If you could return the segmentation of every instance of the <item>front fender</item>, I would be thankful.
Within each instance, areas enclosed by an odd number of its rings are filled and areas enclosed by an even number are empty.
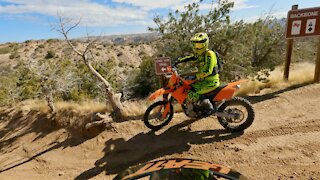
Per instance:
[[[160,96],[162,96],[164,94],[168,94],[170,91],[163,88],[157,90],[149,96],[149,100],[152,101],[159,97]]]

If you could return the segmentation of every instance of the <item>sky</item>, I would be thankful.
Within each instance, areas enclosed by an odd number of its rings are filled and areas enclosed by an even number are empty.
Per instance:
[[[28,40],[34,40],[54,38],[63,38],[58,32],[52,29],[58,22],[58,15],[72,19],[77,20],[81,19],[81,23],[78,28],[71,32],[70,38],[85,37],[87,33],[91,35],[105,35],[126,34],[141,33],[148,32],[147,28],[155,26],[153,19],[157,14],[166,17],[169,12],[177,10],[183,10],[185,5],[199,1],[197,0],[0,0],[0,43],[11,42],[22,42]],[[253,22],[259,18],[263,18],[266,14],[270,14],[275,17],[280,18],[286,17],[288,10],[290,10],[292,5],[298,4],[299,8],[320,7],[320,0],[228,0],[234,2],[234,7],[230,14],[232,21],[244,20],[246,22]],[[215,6],[217,0],[204,0],[199,7],[203,12]]]

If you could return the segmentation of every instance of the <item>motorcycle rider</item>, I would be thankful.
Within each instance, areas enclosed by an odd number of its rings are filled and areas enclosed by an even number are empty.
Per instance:
[[[178,64],[183,62],[196,61],[197,63],[198,72],[195,74],[196,82],[190,86],[192,86],[191,90],[188,91],[188,95],[187,100],[193,103],[198,102],[201,94],[205,94],[210,92],[214,90],[220,86],[220,81],[218,71],[217,57],[214,51],[208,49],[209,42],[209,38],[207,34],[202,32],[203,33],[197,33],[191,38],[191,42],[193,51],[193,55],[188,56],[178,59],[178,61],[174,63],[174,67]],[[209,100],[205,100],[204,104],[205,102],[212,110],[212,105]]]

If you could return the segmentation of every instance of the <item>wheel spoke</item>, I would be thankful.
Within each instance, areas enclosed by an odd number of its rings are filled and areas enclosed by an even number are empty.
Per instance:
[[[246,108],[241,105],[235,105],[231,106],[228,106],[225,110],[224,112],[238,116],[237,118],[225,118],[226,122],[227,120],[229,124],[230,122],[230,125],[235,125],[239,126],[238,125],[243,123],[248,117],[248,113]]]
[[[168,124],[171,120],[173,116],[173,107],[171,103],[167,101],[158,101],[149,106],[146,111],[144,115],[143,120],[146,126],[151,129],[154,130],[158,130],[162,127]]]
[[[154,108],[151,112],[149,116],[149,120],[147,121],[151,122],[149,123],[155,126],[160,125],[168,118],[169,114],[167,113],[168,114],[164,117],[162,117],[162,115],[165,110],[165,106],[163,105],[159,105],[159,106]]]
[[[227,113],[231,115],[234,115],[234,118],[232,118],[218,117],[219,123],[225,128],[234,131],[242,131],[249,127],[252,124],[255,117],[255,113],[253,108],[250,102],[247,100],[243,98],[239,97],[234,97],[234,98],[230,100],[223,103],[219,108],[219,112],[222,112]]]

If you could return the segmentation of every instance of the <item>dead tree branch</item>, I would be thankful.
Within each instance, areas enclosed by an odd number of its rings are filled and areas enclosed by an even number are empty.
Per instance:
[[[81,19],[78,21],[72,24],[72,21],[64,18],[63,17],[58,15],[59,17],[59,26],[56,30],[63,35],[68,44],[72,49],[82,60],[88,68],[93,74],[96,77],[103,83],[106,93],[107,98],[107,102],[110,103],[111,107],[112,107],[113,111],[111,114],[113,120],[120,120],[124,117],[123,115],[123,111],[124,109],[122,103],[120,102],[120,98],[117,98],[116,94],[115,94],[111,85],[92,65],[92,61],[94,57],[92,53],[90,54],[91,51],[97,41],[97,39],[92,39],[90,40],[89,36],[87,33],[87,37],[89,41],[86,45],[84,49],[82,50],[77,49],[72,43],[69,38],[69,33],[74,29],[78,27],[81,21]],[[88,127],[90,126],[89,124]]]

